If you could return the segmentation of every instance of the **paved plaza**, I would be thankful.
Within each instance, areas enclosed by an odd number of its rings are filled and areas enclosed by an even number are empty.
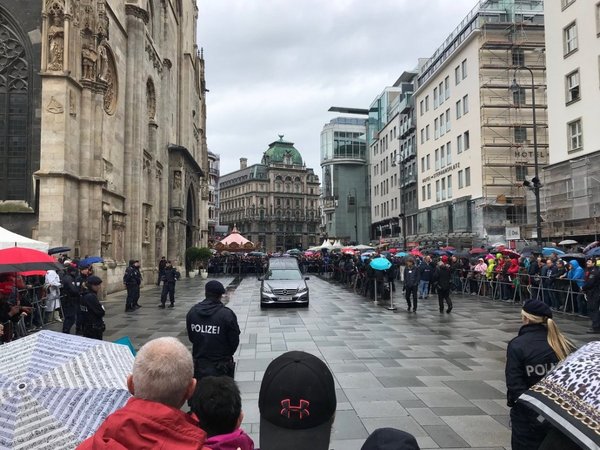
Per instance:
[[[379,427],[394,427],[413,433],[423,449],[436,448],[510,449],[509,420],[505,397],[504,367],[506,343],[517,334],[520,324],[519,307],[509,303],[491,301],[471,296],[455,296],[452,314],[439,314],[436,299],[422,300],[417,313],[407,313],[404,301],[398,301],[398,311],[393,312],[339,286],[314,276],[310,279],[311,299],[309,308],[260,309],[258,295],[259,283],[255,277],[242,279],[227,277],[218,278],[229,288],[229,306],[236,312],[242,333],[240,348],[236,356],[237,364],[236,379],[242,392],[245,417],[243,426],[258,444],[259,425],[258,394],[264,370],[272,359],[288,350],[303,350],[321,357],[331,368],[336,381],[338,405],[330,449],[358,450],[370,432]],[[106,341],[129,335],[137,348],[150,339],[165,336],[177,336],[188,344],[184,317],[191,306],[203,298],[203,280],[194,278],[180,281],[177,286],[175,309],[158,310],[160,288],[153,286],[142,290],[141,309],[132,313],[124,313],[124,293],[112,294],[106,299],[107,319]],[[584,334],[590,322],[582,318],[558,315],[557,320],[562,330],[579,345],[594,338]]]

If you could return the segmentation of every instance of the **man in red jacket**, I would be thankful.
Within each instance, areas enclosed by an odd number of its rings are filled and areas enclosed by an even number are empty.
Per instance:
[[[78,450],[143,450],[147,449],[194,450],[208,449],[203,446],[207,435],[193,418],[179,409],[194,393],[196,381],[193,377],[193,360],[189,351],[178,339],[171,337],[165,337],[153,340],[144,345],[136,356],[132,373],[127,380],[128,388],[132,395],[124,407],[109,415],[94,435],[90,437],[78,446]]]

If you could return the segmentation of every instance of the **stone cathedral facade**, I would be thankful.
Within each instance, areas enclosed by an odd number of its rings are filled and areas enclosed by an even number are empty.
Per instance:
[[[41,25],[41,142],[40,167],[35,175],[39,180],[39,215],[37,238],[54,245],[68,245],[76,256],[99,255],[105,259],[100,275],[107,281],[109,291],[123,288],[120,280],[128,259],[140,259],[147,282],[156,282],[155,266],[162,255],[182,267],[186,247],[206,245],[208,236],[208,166],[205,127],[206,123],[204,61],[196,43],[197,8],[195,0],[42,0]]]

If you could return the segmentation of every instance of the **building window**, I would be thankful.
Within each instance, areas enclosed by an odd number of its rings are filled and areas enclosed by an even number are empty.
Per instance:
[[[425,112],[428,112],[429,110],[429,95],[426,95],[425,100]]]
[[[434,138],[437,139],[438,139],[439,135],[439,119],[437,118],[435,118],[434,123]]]
[[[575,0],[561,0],[561,6],[563,10],[575,2]]]
[[[460,100],[456,102],[456,118],[459,119],[462,115],[462,113],[461,100]]]
[[[468,131],[467,130],[464,134],[463,141],[464,149],[465,151],[470,149],[470,132]]]
[[[430,170],[430,154],[427,154],[426,157],[426,166],[427,170]]]
[[[595,14],[596,18],[597,36],[600,36],[600,2],[596,4],[596,9]]]
[[[463,136],[461,135],[460,134],[457,138],[457,154],[458,154],[462,153],[463,149]]]
[[[451,130],[451,124],[450,113],[450,109],[447,109],[445,113],[445,118],[446,124],[445,131],[448,132]]]
[[[448,142],[446,145],[447,164],[449,165],[452,163],[451,148],[451,142]]]
[[[516,165],[518,166],[515,166],[516,174],[516,181],[520,182],[525,181],[528,175],[528,170],[527,166],[520,165]]]
[[[467,76],[467,61],[466,59],[462,61],[461,66],[461,71],[462,79],[464,80]]]
[[[430,182],[427,186],[427,199],[430,200],[431,198],[431,184]]]
[[[445,127],[445,118],[444,114],[441,114],[440,117],[440,131],[439,136],[443,136],[445,133],[446,128]]]
[[[455,81],[455,85],[461,84],[460,83],[461,79],[460,72],[460,66],[456,66],[454,70]]]
[[[446,200],[446,178],[442,178],[441,183],[441,199],[442,201]]]
[[[574,22],[569,25],[563,30],[564,48],[564,55],[566,56],[578,49],[577,30],[576,23]]]
[[[422,99],[420,102],[420,115],[422,116],[424,113],[424,102]]]
[[[471,167],[467,167],[466,169],[465,167],[465,187],[467,187],[471,185],[470,168]]]
[[[442,145],[439,150],[440,152],[440,168],[441,168],[445,167],[446,163],[446,156],[445,147],[446,146]]]
[[[448,199],[451,199],[453,195],[452,190],[452,175],[448,175],[447,180],[447,193]]]
[[[469,102],[468,95],[465,95],[462,100],[462,104],[463,114],[467,114],[469,111]]]
[[[430,127],[428,124],[425,129],[426,133],[426,141],[429,141],[430,139]]]
[[[512,50],[512,64],[513,66],[517,66],[519,67],[524,65],[524,53],[523,49],[519,48],[517,48]]]
[[[566,76],[566,97],[567,103],[571,103],[580,99],[580,90],[579,69]]]
[[[580,118],[574,121],[567,124],[567,128],[568,126],[568,131],[569,151],[576,151],[581,150],[583,145],[582,136],[582,122]]]
[[[443,82],[441,82],[440,81],[438,91],[439,89],[439,104],[441,105],[445,101],[444,86]]]
[[[438,93],[438,89],[436,86],[433,91],[433,99],[434,97],[433,103],[434,109],[437,109],[439,100]]]
[[[459,170],[458,173],[458,189],[462,189],[464,186],[464,174],[463,170]]]
[[[440,180],[437,180],[436,183],[436,202],[439,202],[441,199],[440,182]]]
[[[522,87],[517,87],[512,91],[513,97],[513,101],[514,105],[519,106],[525,105],[526,101],[526,92],[524,88]]]
[[[421,173],[423,173],[425,169],[425,157],[421,157]]]
[[[420,139],[422,145],[425,141],[425,130],[422,128],[420,131]]]
[[[517,143],[524,143],[527,139],[527,129],[524,127],[519,126],[515,126],[514,129],[514,142]]]
[[[446,75],[444,83],[445,98],[446,100],[449,99],[450,95],[450,77]]]
[[[424,184],[422,187],[422,200],[425,201],[426,199],[426,187]]]
[[[436,171],[440,169],[439,151],[439,149],[436,149],[435,152],[435,159],[434,157],[435,163],[435,169]]]

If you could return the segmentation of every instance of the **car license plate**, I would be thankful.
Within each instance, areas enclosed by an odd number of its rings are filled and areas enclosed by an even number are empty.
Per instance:
[[[279,296],[279,301],[292,301],[292,296]]]

